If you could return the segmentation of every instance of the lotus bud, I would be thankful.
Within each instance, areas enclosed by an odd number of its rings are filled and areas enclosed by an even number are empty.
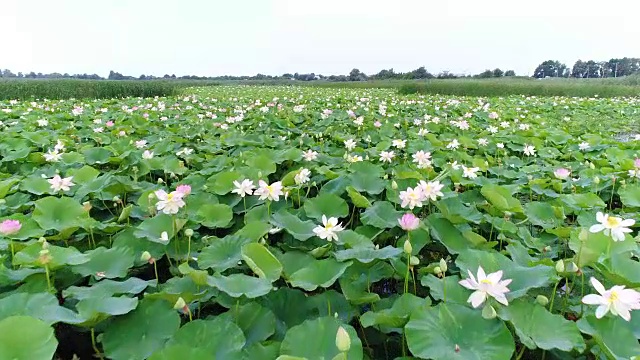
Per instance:
[[[157,181],[158,184],[160,184],[164,183],[164,180],[162,178],[158,178]]]
[[[194,233],[195,232],[191,229],[186,229],[185,231],[185,235],[188,237],[192,237]]]
[[[52,259],[52,258],[48,249],[44,248],[39,252],[39,257],[38,259],[41,264],[45,265],[49,263]]]
[[[586,229],[582,229],[579,235],[579,240],[582,242],[586,241],[588,238],[588,231]]]
[[[176,310],[180,310],[185,308],[186,307],[186,303],[184,299],[181,297],[179,297],[173,307]]]
[[[595,176],[593,180],[593,181],[595,184],[599,184],[600,182],[600,178],[597,176]]]
[[[576,262],[571,262],[567,264],[566,267],[565,271],[568,272],[573,273],[578,272],[579,268],[578,268],[577,264],[574,263]]]
[[[544,253],[551,251],[551,247],[550,246],[545,246],[542,250],[544,251],[542,252],[546,252]]]
[[[405,240],[403,247],[404,252],[409,255],[412,253],[412,246],[409,240]]]
[[[445,260],[444,259],[440,259],[439,264],[439,266],[442,272],[445,273],[447,272],[448,268],[448,266]]]
[[[411,256],[410,259],[409,264],[410,262],[410,266],[417,266],[420,262],[420,260],[415,256]]]
[[[84,211],[89,212],[92,208],[91,202],[87,201],[82,204],[83,206]]]
[[[148,200],[152,200],[155,199],[156,195],[155,197],[155,193],[151,192],[153,193],[149,193],[148,196]]]
[[[351,340],[349,335],[345,329],[341,326],[338,329],[336,336],[336,346],[340,352],[348,352],[350,349],[351,344]]]
[[[120,197],[116,195],[116,197],[115,195],[112,199],[112,201],[115,203],[119,203],[121,201]]]
[[[420,220],[412,213],[405,213],[399,220],[398,218],[398,222],[401,228],[406,231],[410,231],[414,230],[418,228],[420,224]]]
[[[565,271],[565,265],[563,260],[558,260],[555,265],[555,268],[558,273],[566,272]]]
[[[397,190],[398,189],[398,185],[396,181],[394,179],[391,184],[391,186],[393,190]]]
[[[441,266],[437,266],[433,269],[433,273],[438,276],[441,276],[442,274],[443,273],[441,268],[439,267]]]
[[[482,312],[482,316],[483,318],[488,320],[496,318],[497,314],[496,310],[493,307],[493,306],[487,304],[483,309]]]
[[[589,163],[590,170],[591,169],[595,169],[595,164],[591,163]]]
[[[258,179],[261,179],[262,177],[262,173],[260,170],[258,173]]]
[[[540,305],[542,306],[546,306],[549,302],[549,300],[546,296],[542,295],[538,295],[536,298],[536,302]]]
[[[144,251],[141,256],[140,259],[143,261],[149,262],[152,258],[151,254],[147,251]]]

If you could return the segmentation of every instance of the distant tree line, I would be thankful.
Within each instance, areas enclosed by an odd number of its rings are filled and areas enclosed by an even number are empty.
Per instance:
[[[554,77],[591,78],[607,78],[625,76],[640,72],[640,58],[630,58],[626,57],[622,58],[613,58],[607,61],[601,61],[587,60],[589,61],[577,60],[571,69],[567,65],[555,60],[547,60],[538,65],[534,71],[533,77],[538,78]]]
[[[252,76],[202,76],[190,75],[180,76],[166,74],[161,77],[151,75],[129,76],[112,70],[106,78],[100,76],[96,74],[83,74],[53,73],[47,74],[31,72],[25,74],[21,72],[15,73],[7,69],[3,70],[0,67],[0,78],[49,79],[82,79],[105,80],[155,80],[159,79],[172,80],[286,80],[309,81],[320,80],[341,82],[375,80],[432,79],[479,78],[496,78],[517,76],[513,70],[504,71],[498,68],[492,70],[488,69],[478,74],[473,75],[455,74],[446,70],[436,74],[431,73],[422,66],[412,71],[406,72],[395,72],[393,68],[380,70],[377,74],[368,75],[355,68],[346,75],[334,75],[326,76],[321,74],[311,73],[302,74],[298,73],[287,73],[277,76],[259,74]],[[567,65],[555,60],[548,60],[543,62],[535,69],[533,77],[538,78],[554,77],[599,78],[625,76],[640,72],[640,58],[609,59],[609,61],[579,60],[570,69]]]
[[[47,74],[31,72],[26,74],[19,72],[17,74],[8,69],[4,70],[0,69],[0,78],[45,79],[82,79],[105,80],[154,80],[161,79],[170,80],[174,79],[181,80],[283,80],[281,79],[304,81],[322,80],[339,82],[375,80],[402,79],[449,79],[467,77],[486,78],[508,76],[515,76],[514,70],[502,71],[501,69],[487,70],[479,74],[471,76],[467,75],[455,74],[448,71],[444,71],[437,74],[432,74],[423,66],[409,72],[395,72],[393,68],[389,69],[384,69],[373,75],[368,75],[355,68],[347,75],[334,75],[326,76],[321,74],[311,73],[302,74],[300,73],[287,73],[277,76],[259,74],[252,76],[233,76],[229,75],[219,76],[200,76],[190,75],[180,76],[166,74],[161,77],[143,74],[138,77],[125,75],[112,70],[106,78],[95,74],[83,74],[53,73]]]

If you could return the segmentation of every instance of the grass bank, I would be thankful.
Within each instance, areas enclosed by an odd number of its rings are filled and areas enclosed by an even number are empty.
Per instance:
[[[513,95],[544,96],[592,97],[596,96],[609,98],[614,97],[640,96],[640,87],[636,77],[615,79],[543,79],[539,80],[530,78],[500,79],[462,79],[440,80],[418,81],[402,84],[398,87],[400,94],[433,94],[467,96],[485,96],[496,97]]]
[[[65,99],[69,98],[86,99],[109,98],[167,96],[176,94],[182,88],[193,86],[205,86],[218,85],[219,82],[208,81],[174,80],[154,80],[146,81],[128,80],[124,81],[106,80],[47,79],[13,79],[9,80],[0,80],[0,100],[15,99]]]

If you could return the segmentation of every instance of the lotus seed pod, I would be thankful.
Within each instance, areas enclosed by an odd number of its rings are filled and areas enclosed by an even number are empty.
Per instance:
[[[437,266],[433,269],[433,273],[438,276],[439,276],[443,273],[441,268],[439,267],[441,266]]]
[[[493,307],[493,306],[487,304],[483,309],[482,312],[482,317],[485,319],[492,319],[496,318],[497,314],[496,310]]]
[[[405,240],[403,247],[404,252],[409,255],[412,253],[412,246],[409,240]]]
[[[546,296],[542,295],[538,295],[536,298],[536,302],[540,305],[542,306],[546,306],[549,302],[549,300]]]
[[[558,273],[561,273],[565,271],[565,267],[564,262],[563,260],[558,260],[556,263],[555,268]]]
[[[336,336],[336,346],[340,352],[348,352],[350,349],[351,344],[351,340],[349,335],[345,329],[341,326],[338,329]]]
[[[186,229],[185,231],[185,235],[188,237],[192,237],[194,233],[195,232],[191,229]]]

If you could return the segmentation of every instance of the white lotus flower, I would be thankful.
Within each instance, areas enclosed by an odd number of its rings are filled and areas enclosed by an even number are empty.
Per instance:
[[[442,197],[444,195],[441,191],[443,188],[445,186],[438,181],[429,181],[431,182],[420,181],[418,185],[425,201],[428,200],[437,201],[438,196]]]
[[[307,183],[310,179],[311,171],[305,168],[302,168],[294,177],[294,182],[298,185],[299,185]]]
[[[479,167],[473,167],[469,168],[465,166],[462,166],[463,170],[463,177],[471,179],[477,178],[477,174],[476,173],[480,170]]]
[[[234,181],[233,184],[236,188],[231,193],[235,193],[242,197],[245,197],[245,195],[252,195],[255,188],[255,186],[252,181],[248,179],[244,179],[242,182]]]
[[[311,161],[316,160],[318,154],[316,151],[310,150],[305,151],[307,152],[303,152],[303,157],[305,160],[306,161]]]
[[[319,225],[312,230],[318,237],[322,239],[326,239],[329,241],[338,240],[338,236],[337,233],[343,230],[342,225],[338,223],[338,219],[334,217],[328,218],[323,214],[322,219],[323,226]]]
[[[381,151],[379,160],[382,162],[386,162],[391,163],[393,158],[395,157],[395,155],[393,151]]]
[[[596,233],[604,230],[604,235],[612,237],[614,241],[623,241],[625,238],[625,233],[629,233],[633,231],[629,227],[635,225],[635,220],[631,219],[623,219],[619,217],[611,216],[608,214],[604,214],[601,212],[596,213],[596,219],[600,224],[593,225],[589,228],[589,232]]]
[[[73,177],[73,176],[65,178],[62,178],[58,175],[56,175],[52,178],[47,180],[50,185],[51,190],[55,193],[55,192],[64,191],[69,191],[71,187],[75,185],[72,181]]]
[[[406,147],[406,140],[402,139],[395,139],[393,140],[392,141],[392,146],[393,146],[399,149],[402,149]]]
[[[415,188],[408,187],[405,191],[401,191],[399,195],[401,202],[402,200],[401,207],[406,208],[404,207],[409,207],[409,209],[413,209],[415,207],[422,207],[422,203],[424,196],[419,186]]]
[[[627,289],[623,286],[617,285],[608,290],[596,279],[591,276],[590,281],[592,285],[600,295],[590,294],[583,297],[582,302],[589,305],[598,305],[595,315],[599,319],[605,316],[608,312],[621,317],[626,321],[630,321],[631,317],[630,311],[640,309],[640,293],[632,289]]]
[[[469,279],[459,281],[459,284],[470,290],[476,290],[469,296],[468,300],[474,308],[476,308],[483,304],[488,296],[492,297],[502,304],[504,305],[508,305],[508,301],[504,295],[510,291],[507,287],[513,280],[509,279],[501,280],[503,275],[502,270],[486,275],[485,272],[480,265],[477,272],[477,280],[470,271],[468,271]]]
[[[142,155],[142,158],[145,159],[152,159],[154,156],[154,152],[147,150],[145,150]]]
[[[174,214],[178,213],[179,209],[186,205],[183,199],[184,193],[176,191],[169,193],[163,190],[156,190],[155,195],[159,200],[156,204],[157,211],[161,211],[166,214]]]
[[[415,163],[417,163],[419,168],[425,168],[431,165],[431,153],[420,150],[416,152],[416,153],[412,155],[413,160],[411,160]]]
[[[525,145],[523,149],[524,154],[528,156],[535,156],[535,146],[525,144]]]
[[[57,151],[58,150],[53,150],[49,149],[47,153],[43,154],[44,159],[48,162],[56,162],[60,161],[61,157],[62,154]]]
[[[349,139],[345,141],[344,140],[344,144],[347,150],[351,151],[352,150],[356,147],[356,143],[353,139]]]
[[[281,182],[276,182],[270,185],[263,180],[259,180],[259,188],[254,191],[254,195],[259,196],[259,200],[266,200],[279,201],[280,196],[284,195],[283,191],[283,187]]]

